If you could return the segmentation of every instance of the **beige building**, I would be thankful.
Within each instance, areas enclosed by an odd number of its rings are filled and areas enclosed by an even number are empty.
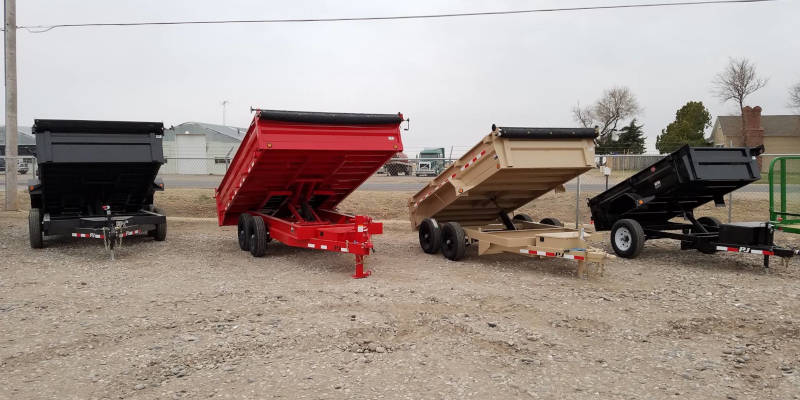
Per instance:
[[[712,139],[715,146],[726,147],[738,147],[746,145],[756,146],[762,143],[765,147],[765,153],[772,154],[800,154],[800,115],[767,115],[761,116],[761,107],[744,107],[743,112],[747,128],[743,135],[742,126],[742,118],[738,116],[721,116],[716,119],[712,132]],[[744,143],[747,135],[750,139],[750,144]]]

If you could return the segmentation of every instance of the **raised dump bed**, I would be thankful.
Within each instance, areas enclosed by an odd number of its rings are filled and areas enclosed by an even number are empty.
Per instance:
[[[595,129],[493,127],[492,132],[410,199],[409,206],[412,228],[419,231],[420,245],[425,252],[433,254],[441,250],[444,256],[452,260],[464,258],[466,246],[477,242],[479,255],[506,252],[531,256],[568,258],[579,262],[579,275],[584,276],[586,262],[594,262],[601,266],[606,256],[605,252],[587,249],[585,238],[589,236],[581,230],[565,228],[556,218],[544,218],[538,224],[529,216],[522,214],[510,216],[513,211],[550,191],[561,188],[567,182],[593,167]]]
[[[29,183],[31,206],[29,217],[30,244],[34,248],[44,247],[43,236],[70,234],[74,237],[103,239],[106,249],[112,250],[120,245],[123,237],[142,234],[147,234],[160,241],[166,238],[166,217],[162,211],[153,206],[154,193],[163,189],[163,183],[156,180],[157,173],[164,161],[162,149],[163,123],[157,122],[97,121],[36,119],[32,129],[36,139],[38,177]]]
[[[721,148],[684,146],[655,163],[588,201],[595,227],[599,231],[610,230],[611,243],[615,252],[622,257],[631,258],[639,255],[646,240],[655,239],[672,239],[681,241],[681,249],[695,249],[707,254],[723,251],[758,254],[764,256],[764,266],[769,267],[769,256],[774,255],[787,258],[797,254],[797,250],[778,247],[773,244],[774,225],[764,222],[724,224],[714,217],[695,218],[693,209],[713,201],[718,206],[724,206],[724,195],[762,178],[756,157],[763,152],[763,147],[751,148]],[[674,217],[682,217],[690,223],[672,222]]]
[[[382,225],[365,216],[349,216],[336,211],[337,205],[373,174],[397,152],[402,151],[400,125],[403,120],[402,114],[361,114],[256,110],[256,114],[227,172],[215,193],[219,225],[237,225],[239,247],[257,257],[265,256],[268,241],[274,239],[291,246],[354,254],[356,258],[356,271],[353,278],[365,278],[371,273],[363,268],[363,258],[373,247],[369,236],[382,233]]]

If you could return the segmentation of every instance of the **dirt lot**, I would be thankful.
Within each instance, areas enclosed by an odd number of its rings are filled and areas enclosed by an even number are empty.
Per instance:
[[[605,276],[586,280],[574,278],[575,264],[566,260],[538,260],[509,255],[478,257],[472,248],[462,263],[422,253],[405,219],[404,207],[409,193],[357,192],[341,207],[387,220],[385,234],[374,237],[377,252],[367,259],[374,276],[363,280],[352,280],[353,257],[270,244],[267,257],[258,260],[239,250],[231,227],[217,228],[209,190],[171,190],[157,196],[171,217],[167,242],[157,243],[145,238],[128,241],[115,262],[108,261],[100,243],[65,239],[49,240],[45,249],[33,252],[28,246],[25,212],[0,214],[0,398],[16,399],[165,398],[433,398],[650,399],[673,398],[714,399],[800,399],[800,266],[797,259],[786,269],[776,260],[772,274],[763,274],[758,257],[732,254],[705,255],[679,251],[674,242],[649,242],[639,259],[610,261]],[[574,221],[574,196],[548,195],[525,208],[536,217],[551,216]],[[736,217],[740,219],[765,219],[764,202],[751,202]],[[608,249],[605,235],[594,235],[594,245]],[[800,247],[798,239],[780,235],[779,241]]]

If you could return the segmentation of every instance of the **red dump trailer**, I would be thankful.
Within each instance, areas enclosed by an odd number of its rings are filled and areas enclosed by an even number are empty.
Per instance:
[[[265,256],[268,242],[274,239],[287,245],[355,255],[356,267],[354,278],[366,278],[371,272],[364,269],[363,260],[373,247],[370,236],[382,233],[382,225],[365,216],[349,216],[336,211],[336,206],[373,174],[397,152],[403,150],[400,134],[401,114],[367,114],[255,110],[256,114],[226,174],[215,192],[219,225],[237,225],[239,245],[242,250],[249,250],[254,257]]]

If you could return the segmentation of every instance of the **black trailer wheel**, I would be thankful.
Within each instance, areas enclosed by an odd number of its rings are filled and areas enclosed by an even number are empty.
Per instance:
[[[466,244],[465,233],[462,227],[456,221],[443,224],[442,229],[442,238],[441,249],[444,256],[453,261],[458,261],[464,257],[466,249]]]
[[[436,220],[431,218],[425,218],[422,222],[419,228],[419,243],[424,252],[428,254],[435,254],[440,250],[442,238],[441,228],[439,226]]]
[[[707,231],[712,232],[718,232],[719,228],[722,223],[718,218],[709,216],[705,216],[697,219],[698,223],[705,227]]]
[[[250,220],[252,220],[252,216],[246,213],[242,213],[239,217],[237,226],[237,230],[238,242],[241,250],[245,251],[249,251],[249,241],[250,233],[249,229],[250,225]]]
[[[166,239],[167,231],[167,225],[166,221],[161,224],[157,224],[155,229],[149,232],[149,235],[154,238],[155,241],[163,241]],[[153,207],[153,212],[162,215],[166,215],[163,209],[157,207]]]
[[[265,221],[259,217],[253,217],[250,219],[249,240],[249,252],[255,257],[262,257],[266,254],[268,230]]]
[[[550,217],[546,218],[545,218],[540,221],[540,224],[550,225],[554,226],[563,227],[564,225],[561,221],[556,218]]]
[[[395,165],[387,165],[386,167],[387,173],[391,176],[398,176],[399,174],[399,167],[398,167]]]
[[[610,233],[612,247],[615,253],[621,257],[626,258],[634,258],[639,255],[644,245],[645,237],[643,229],[637,221],[630,219],[623,219],[617,221],[613,226]]]
[[[512,220],[515,221],[533,222],[533,220],[531,216],[527,214],[521,213],[520,213],[513,216]]]
[[[40,209],[36,208],[31,208],[29,212],[29,234],[30,244],[31,248],[43,248],[42,218]]]

